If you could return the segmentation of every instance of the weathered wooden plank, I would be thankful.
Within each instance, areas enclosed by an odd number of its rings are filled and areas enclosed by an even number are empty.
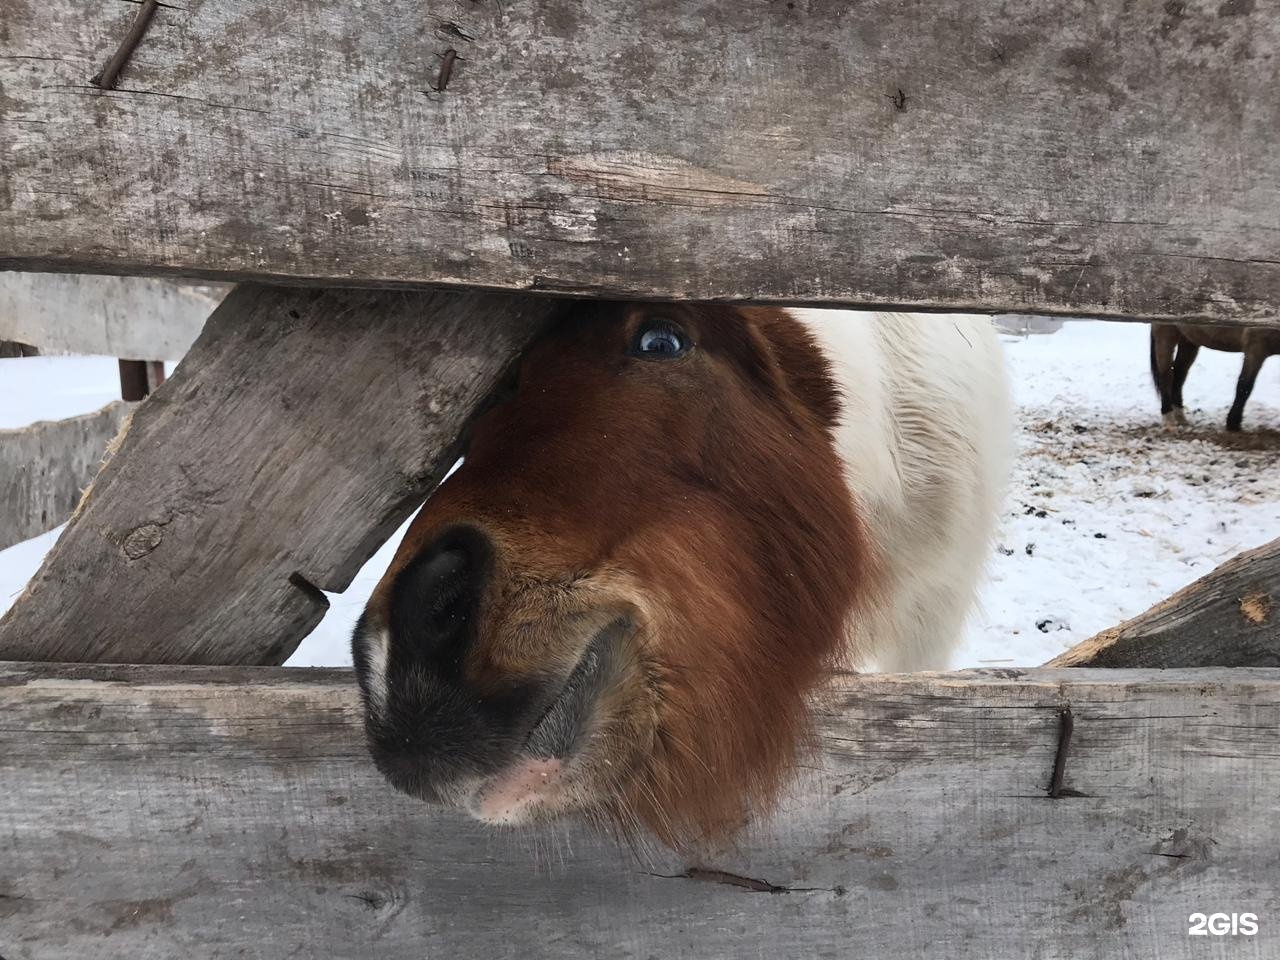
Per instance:
[[[421,501],[456,459],[460,433],[491,388],[555,306],[553,299],[463,293],[312,290],[247,286],[227,296],[172,377],[137,408],[120,443],[39,572],[0,623],[0,658],[121,662],[281,663],[321,618],[328,604],[320,590],[341,591],[373,552]]]
[[[11,960],[105,957],[235,956],[270,960],[289,955],[359,957],[835,957],[1080,960],[1095,958],[1273,958],[1280,949],[1275,878],[1280,874],[1280,671],[1000,671],[839,678],[810,772],[784,810],[729,849],[684,859],[642,844],[639,854],[573,826],[499,833],[392,793],[363,754],[353,680],[346,672],[8,665],[0,677],[0,951]],[[1207,940],[1186,935],[1190,912],[1256,912],[1259,934]],[[1065,782],[1080,795],[1045,798],[1058,740],[1058,711],[1068,703],[1076,717]],[[733,884],[733,876],[765,880],[776,894]]]
[[[111,439],[115,437],[131,406],[117,401],[93,413],[57,421],[42,421],[20,429],[0,430],[0,523],[0,549],[41,534],[67,521],[80,499],[81,493],[90,483],[97,472]]]
[[[93,354],[134,359],[179,360],[193,343],[206,319],[228,290],[223,284],[204,285],[146,278],[32,273],[0,273],[0,338],[32,344],[45,353]]]
[[[137,5],[56,0],[5,0],[6,28],[0,38],[0,138],[9,146],[0,198],[0,267],[350,281],[440,283],[561,292],[1194,319],[1275,321],[1280,300],[1280,99],[1275,96],[1280,17],[1253,0],[1140,0],[1099,5],[1088,0],[797,2],[726,4],[717,0],[523,0],[364,4],[337,0],[198,0],[161,7],[113,91],[89,85],[134,20]]]
[[[1280,667],[1280,539],[1240,554],[1145,612],[1072,647],[1045,665],[1051,667]]]

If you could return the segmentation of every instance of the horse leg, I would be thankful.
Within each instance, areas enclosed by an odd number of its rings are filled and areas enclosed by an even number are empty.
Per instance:
[[[1244,407],[1251,393],[1260,369],[1268,354],[1264,346],[1251,344],[1246,350],[1241,372],[1237,384],[1234,402],[1228,414],[1226,429],[1233,432],[1240,431]]]
[[[1178,344],[1172,372],[1172,401],[1174,417],[1178,425],[1186,425],[1187,421],[1183,409],[1183,397],[1182,392],[1188,373],[1196,358],[1200,349],[1199,345],[1185,339],[1181,339]]]
[[[1152,323],[1150,337],[1150,360],[1152,377],[1161,401],[1161,411],[1165,429],[1170,430],[1176,426],[1176,420],[1173,414],[1173,370],[1175,349],[1181,338],[1175,325]]]

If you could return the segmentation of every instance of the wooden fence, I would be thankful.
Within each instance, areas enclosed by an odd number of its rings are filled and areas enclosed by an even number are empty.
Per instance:
[[[83,276],[12,272],[0,274],[0,340],[29,345],[42,354],[79,354],[175,361],[181,359],[199,333],[205,321],[227,290],[223,285],[197,285],[134,277]],[[110,443],[126,418],[130,405],[116,402],[91,413],[58,421],[44,421],[0,433],[0,549],[47,531],[67,521],[96,474]]]
[[[96,475],[109,443],[116,436],[130,406],[118,400],[95,412],[58,421],[42,421],[20,429],[0,430],[0,502],[5,506],[0,518],[0,549],[39,535],[63,523],[71,516],[84,491]]]
[[[1280,296],[1280,98],[1275,97],[1280,20],[1260,2],[1199,0],[833,3],[822,0],[729,5],[707,0],[452,0],[427,5],[300,0],[120,4],[7,0],[0,38],[0,137],[8,146],[0,193],[0,268],[248,280],[220,305],[175,375],[148,400],[32,585],[0,624],[1,659],[0,680],[0,956],[14,958],[224,956],[840,956],[982,958],[1273,957],[1280,953],[1279,671],[1240,666],[1276,654],[1274,544],[1247,569],[1227,568],[1167,609],[1126,625],[1075,658],[1168,667],[1208,663],[1193,636],[1231,637],[1230,669],[996,671],[838,679],[811,767],[784,808],[728,849],[691,858],[595,836],[573,825],[501,835],[396,796],[376,777],[360,743],[350,675],[232,665],[280,663],[365,559],[446,470],[484,399],[563,294],[1026,312],[1275,324]],[[1256,912],[1255,936],[1189,938],[1190,913]],[[149,668],[73,661],[151,661]]]
[[[1274,957],[1280,849],[1273,841],[1280,808],[1280,670],[1117,671],[1017,670],[842,678],[822,719],[820,749],[791,802],[731,848],[691,859],[566,827],[501,834],[390,792],[365,757],[353,687],[346,671],[26,665],[0,670],[0,776],[22,789],[0,791],[5,859],[0,879],[0,932],[7,956],[37,958],[232,956],[273,960],[283,955],[350,957],[947,957],[951,958]],[[1187,934],[1189,913],[1221,910],[1257,913],[1262,932],[1219,951]],[[1066,707],[1075,718],[1060,799],[1048,798]]]
[[[328,282],[439,283],[590,295],[866,304],[1249,321],[1272,319],[1280,296],[1280,162],[1275,64],[1280,16],[1252,0],[1044,0],[862,3],[766,0],[741,8],[714,0],[478,0],[354,5],[343,0],[204,0],[160,5],[114,90],[90,84],[126,35],[138,5],[74,0],[6,0],[6,30],[0,35],[1,139],[9,146],[0,198],[0,267]]]
[[[0,272],[0,339],[32,344],[43,354],[103,355],[130,359],[179,361],[197,337],[204,322],[227,291],[226,285],[181,283],[145,278]]]

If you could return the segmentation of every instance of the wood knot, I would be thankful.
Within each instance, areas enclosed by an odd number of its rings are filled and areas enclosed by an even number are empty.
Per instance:
[[[1240,609],[1242,614],[1249,623],[1255,626],[1264,624],[1270,616],[1272,605],[1270,597],[1265,593],[1259,591],[1247,595],[1240,600]]]
[[[133,529],[125,538],[122,544],[122,549],[128,560],[136,560],[147,555],[159,546],[163,537],[163,531],[161,525],[154,523],[147,523]]]

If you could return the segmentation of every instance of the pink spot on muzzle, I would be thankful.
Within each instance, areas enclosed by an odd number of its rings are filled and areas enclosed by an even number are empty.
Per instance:
[[[526,813],[540,802],[553,798],[559,793],[562,781],[563,763],[560,759],[525,759],[517,762],[482,786],[468,804],[470,813],[479,820],[493,824],[514,824],[522,822]]]

